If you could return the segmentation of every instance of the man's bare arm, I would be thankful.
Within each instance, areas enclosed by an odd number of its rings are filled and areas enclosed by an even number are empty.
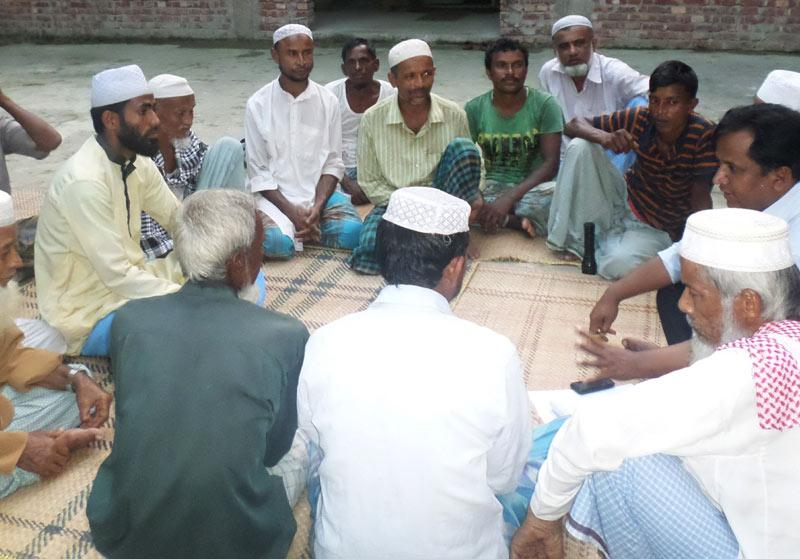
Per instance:
[[[54,151],[61,144],[62,138],[58,131],[40,117],[29,111],[24,109],[1,91],[0,92],[0,108],[4,109],[13,118],[20,124],[34,142],[39,150],[46,152]]]
[[[696,179],[693,182],[691,187],[690,198],[691,207],[694,212],[712,208],[713,204],[712,203],[711,192],[713,185],[709,183],[709,181],[701,179]]]
[[[601,145],[604,149],[608,149],[618,153],[627,152],[634,148],[636,144],[632,135],[626,130],[622,129],[611,132],[607,132],[593,126],[591,120],[580,117],[575,117],[566,124],[564,128],[564,134],[571,137],[584,139],[593,143]]]

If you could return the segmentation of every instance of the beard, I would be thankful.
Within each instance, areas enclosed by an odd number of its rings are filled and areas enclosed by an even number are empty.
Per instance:
[[[158,140],[156,137],[152,138],[148,138],[142,135],[133,127],[128,125],[129,124],[122,118],[119,134],[118,132],[118,139],[121,145],[137,154],[149,157],[155,156],[159,152]]]
[[[257,305],[259,297],[260,294],[257,286],[254,282],[241,288],[237,293],[238,298]]]
[[[721,334],[719,343],[715,344],[706,339],[695,330],[690,318],[687,315],[687,320],[692,328],[690,365],[695,363],[712,355],[721,346],[751,335],[737,324],[733,316],[732,305],[724,304],[722,316],[723,328]]]
[[[176,151],[185,150],[191,147],[192,143],[191,137],[188,135],[182,138],[174,138],[170,141],[173,147]]]
[[[590,68],[589,62],[572,65],[567,66],[560,64],[561,68],[569,77],[574,78],[581,78],[586,76]],[[593,48],[590,48],[589,55],[589,60],[590,62],[593,54]]]
[[[3,332],[16,323],[15,320],[17,318],[22,307],[22,295],[19,289],[17,282],[12,280],[4,287],[0,287],[0,332]]]

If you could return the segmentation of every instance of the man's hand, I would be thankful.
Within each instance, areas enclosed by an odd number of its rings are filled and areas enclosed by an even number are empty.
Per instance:
[[[564,555],[563,550],[563,528],[561,520],[547,521],[539,519],[529,511],[525,520],[512,539],[510,554],[511,559],[562,559]]]
[[[651,349],[633,341],[623,340],[623,348],[617,347],[601,339],[595,334],[579,329],[578,333],[580,337],[578,344],[579,348],[593,357],[582,361],[578,365],[598,368],[596,376],[586,380],[592,381],[607,378],[619,380],[630,380],[642,378],[646,376],[642,367],[641,356],[638,352],[627,348],[632,341],[637,349]]]
[[[303,242],[319,242],[321,235],[320,227],[321,213],[321,209],[315,205],[307,210],[300,210],[303,212],[303,216],[300,227],[296,229],[296,237]]]
[[[471,211],[468,220],[469,225],[473,225],[479,221],[480,214],[481,214],[485,204],[485,201],[482,194],[478,193],[477,197],[470,203]]]
[[[493,233],[502,228],[516,201],[507,192],[496,199],[493,203],[484,205],[478,218],[482,229],[488,233]]]
[[[61,473],[68,462],[69,456],[69,450],[63,440],[59,444],[55,444],[61,432],[57,431],[35,431],[29,433],[25,448],[17,463],[18,467],[36,474],[42,477],[49,477]]]
[[[618,314],[619,302],[610,293],[607,289],[597,302],[590,313],[590,317],[589,332],[596,334],[617,334],[611,327]]]
[[[108,419],[112,396],[101,388],[90,378],[85,374],[80,372],[73,376],[73,387],[76,397],[77,404],[79,409],[81,422],[81,427],[99,427]]]
[[[351,197],[351,202],[355,205],[361,205],[369,203],[369,199],[363,191],[356,179],[351,179],[345,175],[341,182],[343,188]]]
[[[600,143],[603,148],[608,149],[618,154],[627,152],[639,146],[634,140],[633,136],[627,130],[621,129],[613,132],[605,133]]]

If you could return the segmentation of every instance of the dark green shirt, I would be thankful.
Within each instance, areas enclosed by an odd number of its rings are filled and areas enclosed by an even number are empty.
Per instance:
[[[300,321],[240,300],[229,287],[189,282],[176,294],[130,301],[117,312],[111,331],[111,365],[115,380],[116,430],[112,453],[101,466],[88,501],[87,514],[97,550],[112,558],[284,558],[296,528],[280,477],[268,475],[264,467],[275,465],[289,449],[297,426],[296,389],[308,333]]]

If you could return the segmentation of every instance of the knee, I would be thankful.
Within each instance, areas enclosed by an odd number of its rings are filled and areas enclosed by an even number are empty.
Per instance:
[[[471,139],[460,137],[454,139],[449,142],[445,150],[446,155],[447,153],[460,157],[469,156],[479,157],[480,154],[476,145]]]
[[[565,161],[568,156],[577,157],[583,157],[587,152],[591,152],[598,145],[581,138],[573,138],[568,144],[565,153]]]
[[[224,153],[230,154],[230,157],[235,158],[244,159],[244,153],[243,144],[234,138],[226,136],[219,139],[214,145],[212,149],[214,149]]]
[[[615,250],[598,260],[598,274],[602,277],[609,280],[616,280],[626,275],[644,261],[643,259],[635,257],[628,252],[621,250]]]
[[[340,239],[340,244],[341,248],[350,250],[354,249],[359,245],[363,224],[359,221],[347,221],[343,223]]]
[[[293,258],[295,252],[293,239],[290,237],[281,233],[278,228],[265,230],[264,240],[262,244],[263,251],[266,258],[286,260]]]

